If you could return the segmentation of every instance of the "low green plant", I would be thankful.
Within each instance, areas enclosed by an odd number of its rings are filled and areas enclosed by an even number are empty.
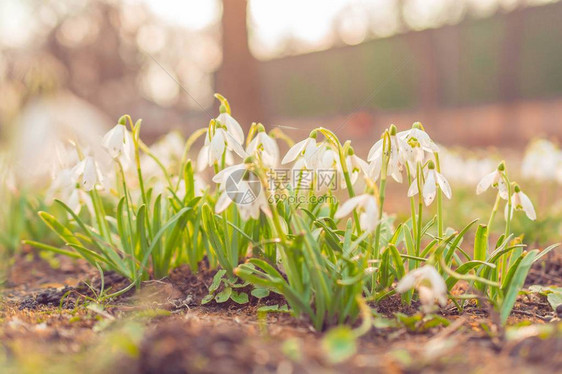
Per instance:
[[[218,94],[220,114],[187,140],[181,155],[168,162],[140,140],[140,120],[135,123],[126,115],[104,138],[104,145],[115,162],[115,189],[103,189],[94,159],[78,151],[80,164],[69,173],[71,187],[79,192],[90,209],[79,214],[68,202],[56,201],[70,219],[66,222],[45,211],[39,215],[66,245],[59,247],[28,241],[36,247],[75,257],[81,257],[104,270],[114,270],[130,278],[132,287],[151,277],[165,277],[171,268],[185,263],[196,272],[202,260],[217,272],[202,303],[233,301],[244,305],[253,297],[260,299],[273,292],[282,296],[295,316],[306,317],[318,331],[333,325],[352,324],[362,316],[363,324],[370,324],[368,303],[375,304],[398,292],[406,304],[419,297],[424,314],[431,314],[437,304],[444,306],[449,298],[461,311],[469,299],[486,300],[498,309],[505,323],[531,266],[554,248],[526,250],[522,238],[512,231],[516,211],[524,211],[530,220],[537,219],[532,203],[517,184],[510,180],[503,162],[478,184],[477,194],[494,187],[497,196],[487,222],[475,220],[463,225],[445,220],[446,199],[452,199],[452,190],[440,167],[440,150],[419,122],[401,133],[394,125],[385,130],[364,160],[357,156],[350,141],[343,142],[331,131],[322,127],[312,130],[306,139],[295,143],[279,129],[267,133],[263,124],[253,123],[245,140],[242,128],[231,115],[230,104]],[[391,180],[408,184],[409,217],[400,221],[385,213],[386,191]],[[497,234],[489,229],[497,226],[497,214],[505,201],[505,213],[503,232]],[[148,177],[141,161],[145,156],[157,166],[159,174]],[[198,137],[205,137],[196,161],[189,159],[189,151]],[[201,182],[206,167],[214,170],[213,184],[202,189]],[[468,283],[468,292],[461,294],[451,292],[459,281]],[[291,148],[281,160],[277,140],[283,140]],[[349,335],[347,330],[335,337]]]

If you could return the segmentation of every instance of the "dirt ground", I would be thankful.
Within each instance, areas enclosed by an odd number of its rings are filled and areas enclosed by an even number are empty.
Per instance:
[[[85,306],[85,301],[93,297],[100,286],[100,275],[80,261],[58,258],[58,269],[54,269],[34,252],[17,257],[0,300],[0,373],[293,373],[386,372],[391,373],[442,372],[547,373],[562,372],[562,324],[545,299],[538,295],[525,295],[520,298],[505,330],[494,322],[498,319],[495,311],[474,306],[468,307],[461,315],[451,303],[438,314],[450,323],[433,325],[424,320],[412,325],[396,323],[393,312],[399,311],[409,316],[417,313],[417,306],[403,307],[398,298],[390,298],[376,306],[379,314],[371,331],[359,339],[355,354],[345,361],[336,363],[323,347],[323,333],[314,332],[307,321],[294,318],[286,313],[264,313],[257,310],[264,305],[277,305],[282,301],[278,296],[263,300],[251,299],[248,305],[241,306],[234,303],[199,305],[200,300],[206,295],[213,273],[205,270],[194,276],[185,267],[174,270],[167,279],[146,282],[139,292],[133,290],[101,307]],[[534,267],[527,284],[562,285],[562,258],[550,256],[545,265]],[[108,273],[104,278],[105,287],[117,290],[127,285],[126,280],[115,274]]]

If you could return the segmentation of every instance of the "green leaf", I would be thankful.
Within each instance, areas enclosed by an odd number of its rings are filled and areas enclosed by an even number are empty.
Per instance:
[[[202,305],[204,305],[210,302],[214,299],[214,295],[213,294],[209,294],[207,295],[202,299],[201,304]]]
[[[475,237],[474,250],[474,260],[485,261],[486,259],[487,251],[488,233],[487,226],[482,224],[478,226]]]
[[[502,323],[505,323],[515,303],[518,294],[524,284],[525,280],[535,258],[539,252],[536,249],[526,254],[519,264],[511,281],[507,289],[506,295],[501,306],[500,313]]]
[[[247,293],[243,292],[240,292],[232,291],[230,298],[235,302],[239,304],[245,304],[249,302],[249,298]]]
[[[218,303],[223,303],[227,301],[230,297],[232,293],[232,288],[230,287],[225,287],[221,292],[216,295],[215,300]]]
[[[340,363],[352,357],[357,352],[357,343],[356,338],[352,330],[346,326],[340,326],[329,331],[322,340],[322,347],[325,353],[327,360],[333,363]]]
[[[209,293],[213,293],[214,292],[219,288],[221,280],[226,273],[226,270],[222,269],[218,271],[217,272],[213,278],[213,280],[211,285],[209,288]]]
[[[251,291],[251,295],[255,297],[256,298],[261,299],[269,296],[270,295],[270,291],[268,289],[264,288],[255,288]]]

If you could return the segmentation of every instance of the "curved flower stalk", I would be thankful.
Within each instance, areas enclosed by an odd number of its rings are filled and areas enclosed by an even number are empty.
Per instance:
[[[359,212],[359,218],[361,226],[365,231],[370,233],[375,231],[378,225],[379,210],[377,200],[373,194],[366,193],[351,198],[339,207],[335,214],[334,218],[340,219],[350,214],[355,211]]]
[[[246,153],[249,155],[253,155],[259,158],[266,167],[275,168],[279,163],[279,148],[275,139],[266,133],[264,127],[261,123],[257,125],[257,134],[250,142],[246,148]]]
[[[435,165],[432,160],[428,164],[428,169],[425,175],[425,182],[423,183],[422,194],[425,205],[428,206],[434,201],[437,193],[437,189],[438,187],[449,200],[452,195],[451,187],[443,175],[435,170]],[[420,184],[416,178],[411,184],[407,196],[412,197],[418,194]]]
[[[403,277],[396,286],[396,291],[400,293],[404,293],[412,289],[417,289],[424,313],[431,313],[434,309],[435,301],[443,307],[447,304],[447,285],[436,269],[430,265],[426,265],[410,272]]]

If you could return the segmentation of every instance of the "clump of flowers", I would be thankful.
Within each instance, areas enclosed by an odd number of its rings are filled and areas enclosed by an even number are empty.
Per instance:
[[[113,172],[103,174],[92,156],[82,154],[77,146],[78,164],[59,173],[53,182],[52,195],[59,194],[57,202],[71,218],[67,223],[47,212],[40,212],[41,219],[63,240],[64,247],[55,247],[33,241],[28,242],[42,249],[84,258],[99,269],[117,271],[131,280],[131,287],[140,287],[145,279],[165,277],[171,268],[186,264],[195,272],[203,260],[217,272],[204,303],[233,301],[244,305],[251,297],[262,298],[274,292],[283,296],[285,305],[295,316],[305,316],[319,330],[335,324],[352,323],[361,316],[369,319],[368,305],[397,293],[406,304],[418,296],[424,313],[433,313],[436,305],[445,306],[449,297],[460,310],[471,297],[450,292],[458,281],[468,282],[470,288],[485,296],[500,312],[505,322],[530,266],[552,249],[526,251],[512,229],[514,211],[522,210],[530,220],[537,219],[531,199],[509,177],[504,162],[478,182],[477,195],[495,188],[497,196],[488,221],[473,230],[476,220],[463,226],[445,220],[444,209],[453,192],[441,169],[441,150],[419,122],[402,132],[393,124],[383,132],[365,159],[356,153],[350,141],[343,142],[330,130],[320,127],[311,131],[308,137],[295,143],[278,129],[268,132],[262,123],[252,123],[247,134],[232,114],[228,100],[217,94],[220,104],[219,115],[183,142],[181,135],[149,148],[140,138],[141,122],[124,115],[101,141],[116,167]],[[385,207],[387,184],[392,181],[408,184],[409,217],[399,223]],[[501,201],[505,201],[505,230],[497,237],[490,231]],[[195,158],[191,159],[193,146],[203,136],[203,143]],[[287,142],[288,152],[281,158],[279,140]],[[202,172],[211,170],[215,174],[209,181]],[[473,242],[472,252],[462,248]],[[462,240],[469,235],[474,235],[474,240]]]

